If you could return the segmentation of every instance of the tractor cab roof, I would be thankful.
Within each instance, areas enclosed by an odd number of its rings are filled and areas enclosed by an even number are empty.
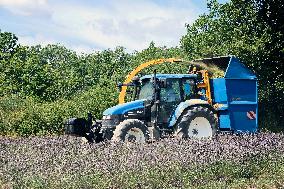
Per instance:
[[[156,77],[159,79],[178,78],[176,79],[187,78],[197,78],[197,75],[195,74],[156,74]],[[154,75],[152,74],[150,75],[146,75],[140,78],[142,79],[140,80],[149,79],[153,78]]]

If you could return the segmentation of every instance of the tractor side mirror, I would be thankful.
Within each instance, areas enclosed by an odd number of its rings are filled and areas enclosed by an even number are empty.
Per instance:
[[[161,78],[159,82],[160,83],[160,87],[163,88],[167,88],[167,80],[165,78]]]

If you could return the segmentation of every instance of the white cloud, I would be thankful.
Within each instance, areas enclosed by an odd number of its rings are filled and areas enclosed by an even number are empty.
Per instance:
[[[123,46],[130,50],[140,50],[148,46],[151,41],[155,42],[159,45],[164,45],[173,46],[178,45],[179,40],[185,29],[184,24],[192,21],[198,16],[194,14],[194,8],[184,7],[162,7],[150,1],[112,1],[112,6],[104,9],[94,7],[76,6],[67,6],[61,7],[59,6],[54,8],[54,13],[52,17],[55,23],[63,27],[78,38],[91,42],[104,48],[113,48],[116,46]]]
[[[33,36],[24,35],[20,35],[18,36],[19,38],[19,43],[21,43],[21,44],[30,46],[35,45],[42,44],[40,45],[45,46],[49,44],[55,44],[57,43],[54,39],[45,37],[45,36],[41,34],[37,34]]]
[[[0,6],[1,6],[7,9],[13,13],[16,14],[25,16],[29,16],[35,13],[41,13],[45,12],[48,7],[47,4],[47,0],[0,0]]]
[[[58,40],[57,42],[56,40],[51,38],[47,38],[44,36],[40,34],[38,34],[34,36],[22,35],[24,36],[20,35],[19,38],[19,43],[23,45],[32,46],[40,44],[43,46],[45,46],[49,44],[60,44]],[[99,51],[99,49],[94,49],[86,45],[79,45],[69,44],[65,44],[66,47],[71,49],[78,53],[78,54],[85,53],[91,53],[95,51]]]
[[[4,6],[12,12],[24,15],[38,14],[38,10],[50,16],[42,18],[42,22],[49,22],[48,29],[53,31],[52,35],[57,36],[58,42],[72,46],[72,41],[76,41],[76,44],[81,44],[76,49],[85,50],[89,51],[92,47],[97,47],[101,49],[112,48],[119,46],[126,47],[127,51],[140,50],[146,48],[152,40],[159,46],[175,46],[179,44],[179,39],[185,31],[185,23],[191,23],[198,16],[195,9],[196,6],[190,1],[177,0],[169,6],[158,4],[150,0],[138,1],[124,0],[118,1],[114,0],[104,1],[89,1],[87,6],[83,1],[72,2],[64,1],[55,1],[51,2],[46,0],[0,0],[0,5]],[[36,42],[44,43],[48,41],[50,33],[44,31],[43,28],[32,37]],[[60,36],[64,36],[64,39],[60,39]],[[31,38],[29,41],[33,41]]]

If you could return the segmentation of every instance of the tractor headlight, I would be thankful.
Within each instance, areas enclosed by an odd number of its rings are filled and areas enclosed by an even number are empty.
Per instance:
[[[103,118],[102,123],[102,127],[112,127],[116,126],[120,123],[120,119],[119,115],[104,115]]]

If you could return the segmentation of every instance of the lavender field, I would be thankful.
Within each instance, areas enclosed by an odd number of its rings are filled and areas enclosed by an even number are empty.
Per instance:
[[[90,145],[85,143],[79,138],[67,136],[53,137],[14,138],[0,137],[0,187],[5,188],[216,188],[279,188],[284,187],[284,134],[261,133],[253,135],[218,135],[214,140],[187,140],[165,139],[157,142],[145,144],[125,144],[108,142]]]

